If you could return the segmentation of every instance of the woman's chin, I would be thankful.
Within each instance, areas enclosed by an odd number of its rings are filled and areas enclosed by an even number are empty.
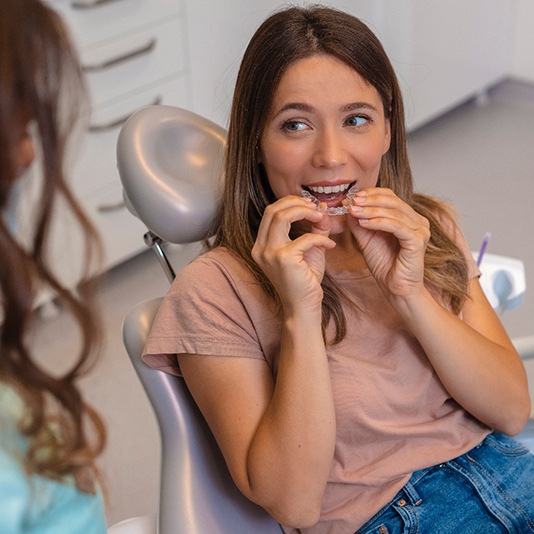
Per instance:
[[[330,235],[334,235],[343,233],[348,230],[348,224],[347,219],[348,215],[344,214],[345,215],[329,215],[330,219],[331,230],[330,231]]]

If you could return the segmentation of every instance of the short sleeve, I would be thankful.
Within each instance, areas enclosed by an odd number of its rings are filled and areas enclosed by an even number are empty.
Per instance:
[[[256,301],[257,285],[245,268],[238,265],[236,259],[230,260],[226,254],[224,263],[210,255],[203,255],[180,271],[159,309],[144,350],[143,359],[149,366],[180,376],[176,355],[181,353],[264,359],[253,321],[250,315],[250,308]]]

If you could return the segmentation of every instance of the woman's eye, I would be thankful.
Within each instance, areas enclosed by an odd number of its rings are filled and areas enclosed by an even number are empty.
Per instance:
[[[360,127],[366,124],[370,120],[369,117],[364,116],[360,115],[355,115],[357,116],[353,116],[349,117],[346,121],[346,124],[349,126]]]
[[[287,121],[283,124],[282,128],[287,131],[294,132],[301,131],[305,129],[306,129],[306,125],[304,122],[298,121]]]

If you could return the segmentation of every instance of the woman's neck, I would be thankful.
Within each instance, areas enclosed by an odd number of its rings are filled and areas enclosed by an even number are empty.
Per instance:
[[[326,260],[328,268],[335,271],[347,271],[354,272],[361,271],[367,268],[364,258],[355,241],[350,231],[347,231],[340,234],[332,235],[329,237],[336,242],[336,247],[326,251]]]

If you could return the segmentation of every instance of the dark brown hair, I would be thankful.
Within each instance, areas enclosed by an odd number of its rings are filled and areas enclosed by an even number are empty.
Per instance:
[[[63,23],[57,14],[38,0],[2,0],[0,23],[0,213],[5,211],[19,174],[16,163],[20,140],[13,133],[21,130],[21,118],[32,121],[35,126],[34,144],[38,145],[39,157],[35,180],[39,180],[38,197],[31,207],[33,218],[23,241],[9,227],[4,217],[0,216],[0,294],[3,319],[0,328],[0,380],[17,390],[27,408],[19,429],[28,438],[29,448],[25,466],[28,472],[59,480],[68,475],[74,476],[80,490],[95,492],[95,458],[102,450],[105,439],[104,426],[95,411],[85,403],[77,386],[77,380],[93,365],[99,330],[90,306],[90,284],[81,283],[76,292],[67,290],[54,275],[48,262],[50,230],[58,198],[80,225],[86,240],[86,265],[93,264],[92,253],[99,250],[99,244],[94,231],[73,196],[65,180],[64,165],[67,142],[78,116],[87,109],[84,83],[77,57]],[[27,338],[34,312],[36,290],[43,285],[50,287],[64,306],[73,316],[81,332],[81,347],[75,364],[62,376],[53,376],[38,366]]]
[[[441,202],[413,192],[412,176],[407,155],[404,113],[401,93],[394,70],[380,42],[369,28],[357,18],[344,12],[322,6],[293,7],[276,12],[261,25],[252,38],[242,60],[237,79],[229,127],[224,192],[214,227],[215,238],[211,246],[224,245],[245,261],[263,287],[275,298],[274,288],[249,255],[251,251],[265,207],[275,200],[257,156],[257,149],[276,88],[282,76],[295,61],[314,55],[329,55],[342,61],[352,68],[378,91],[391,126],[391,144],[381,163],[378,185],[389,188],[421,214],[429,219],[432,235],[426,254],[425,282],[458,314],[466,296],[467,284],[467,264],[461,252],[444,230],[441,223],[446,219],[448,227],[452,221],[449,209]],[[341,340],[345,334],[346,325],[340,302],[341,296],[334,281],[326,275],[323,281],[323,328],[333,317],[337,327],[336,341]]]

